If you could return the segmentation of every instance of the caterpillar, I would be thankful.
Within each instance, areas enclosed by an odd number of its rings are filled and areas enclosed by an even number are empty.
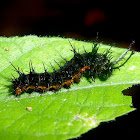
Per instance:
[[[61,89],[62,88],[70,88],[70,86],[74,83],[79,83],[82,76],[86,77],[88,81],[90,77],[95,82],[95,78],[99,78],[101,80],[105,80],[112,75],[113,70],[117,69],[123,66],[131,57],[134,53],[134,51],[131,51],[131,53],[127,59],[121,64],[117,66],[115,65],[117,64],[123,59],[130,50],[131,49],[134,42],[131,43],[126,51],[116,60],[112,62],[111,48],[110,48],[103,53],[98,53],[99,43],[95,42],[93,46],[92,45],[92,50],[91,52],[87,52],[83,46],[85,52],[81,55],[71,43],[69,40],[72,49],[71,51],[73,52],[74,56],[71,60],[67,60],[61,56],[61,58],[65,61],[65,65],[61,66],[57,61],[55,61],[59,68],[58,70],[54,70],[56,69],[51,65],[53,69],[53,72],[47,72],[47,70],[44,65],[44,73],[36,73],[32,65],[32,64],[31,60],[29,63],[30,72],[26,75],[22,70],[22,72],[11,63],[15,70],[19,75],[18,79],[14,77],[11,81],[13,85],[13,89],[15,96],[18,96],[24,92],[28,92],[29,90],[41,92],[52,91],[57,91]]]

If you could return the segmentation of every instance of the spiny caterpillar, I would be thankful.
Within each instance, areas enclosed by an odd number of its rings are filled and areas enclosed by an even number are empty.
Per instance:
[[[29,90],[41,92],[50,91],[57,91],[62,88],[68,88],[74,83],[78,83],[80,82],[80,78],[83,76],[87,78],[88,81],[90,77],[94,82],[94,78],[98,78],[101,80],[106,80],[112,74],[113,70],[117,69],[123,66],[131,57],[134,53],[134,51],[131,51],[131,53],[127,59],[121,64],[118,66],[114,66],[124,58],[131,48],[133,44],[133,41],[128,48],[116,61],[112,62],[111,61],[112,58],[110,49],[103,53],[98,53],[98,44],[99,43],[95,42],[91,52],[87,52],[83,46],[84,52],[85,53],[81,54],[75,50],[77,49],[69,42],[70,43],[72,50],[70,50],[74,53],[74,57],[70,60],[68,62],[65,58],[61,58],[66,62],[64,66],[62,66],[56,61],[55,61],[57,65],[61,68],[57,70],[52,66],[52,67],[54,71],[50,73],[47,70],[44,65],[44,73],[36,73],[32,65],[32,62],[29,63],[29,66],[30,70],[29,74],[26,74],[18,69],[12,64],[15,70],[19,75],[18,79],[14,77],[11,81],[13,85],[14,94],[17,96],[24,92],[28,92]]]

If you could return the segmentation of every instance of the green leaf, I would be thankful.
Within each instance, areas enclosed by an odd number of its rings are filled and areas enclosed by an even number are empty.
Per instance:
[[[69,60],[73,57],[73,53],[70,50],[70,45],[67,39],[56,37],[48,37],[27,36],[23,37],[14,37],[10,38],[2,37],[0,39],[0,139],[27,139],[41,139],[62,140],[77,137],[93,128],[97,127],[102,122],[113,120],[117,117],[125,114],[134,110],[131,106],[132,104],[132,100],[130,96],[126,96],[122,94],[122,91],[135,84],[140,84],[140,53],[136,52],[128,62],[119,70],[115,70],[112,76],[105,81],[101,81],[97,79],[93,82],[89,83],[85,78],[82,78],[80,83],[72,85],[70,89],[62,89],[56,94],[53,92],[46,92],[45,94],[33,93],[31,94],[25,93],[18,97],[10,94],[12,87],[10,80],[13,76],[18,77],[18,74],[13,69],[10,62],[15,66],[21,68],[25,73],[29,73],[29,61],[31,60],[36,71],[39,72],[44,72],[43,62],[50,73],[54,70],[50,67],[50,61],[57,70],[59,68],[54,61],[54,59],[62,65],[64,65],[64,62],[60,56],[60,54]],[[84,52],[83,45],[87,51],[91,51],[92,47],[92,43],[85,42],[69,39],[72,44],[82,53]],[[123,49],[112,47],[113,56],[115,61],[126,49]],[[99,48],[99,53],[111,47],[107,45],[101,44]],[[130,53],[126,56],[128,57]]]

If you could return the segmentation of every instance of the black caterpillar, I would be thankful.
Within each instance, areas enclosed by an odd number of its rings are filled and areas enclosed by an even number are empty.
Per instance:
[[[98,78],[101,80],[106,80],[112,73],[112,71],[121,67],[129,60],[134,53],[134,51],[131,51],[131,53],[127,59],[123,63],[118,66],[114,66],[124,58],[131,48],[133,44],[134,43],[131,43],[127,50],[119,57],[116,61],[112,62],[111,61],[112,58],[110,49],[108,49],[104,54],[98,53],[98,43],[95,42],[91,52],[86,52],[85,47],[84,49],[84,53],[82,54],[76,51],[76,50],[69,41],[70,44],[73,52],[74,53],[74,57],[69,61],[62,57],[65,61],[66,62],[64,66],[62,66],[55,61],[58,65],[61,68],[57,70],[52,66],[52,67],[54,71],[50,73],[46,71],[45,65],[44,68],[45,72],[43,73],[36,73],[33,67],[31,61],[29,64],[30,70],[29,74],[26,74],[18,69],[12,64],[15,70],[19,75],[19,77],[18,78],[14,78],[10,81],[13,83],[14,94],[17,96],[24,92],[28,92],[29,90],[41,92],[50,91],[50,90],[57,91],[63,87],[64,88],[68,88],[74,83],[79,83],[80,81],[81,76],[83,76],[87,78],[88,81],[90,77],[94,82],[94,78]]]

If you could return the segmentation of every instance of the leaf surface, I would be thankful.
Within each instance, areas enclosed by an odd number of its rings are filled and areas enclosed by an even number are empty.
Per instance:
[[[97,127],[102,122],[113,120],[117,117],[135,110],[131,107],[132,103],[132,100],[130,96],[126,96],[122,94],[123,90],[128,88],[135,84],[140,84],[140,53],[136,52],[128,62],[119,70],[115,70],[112,76],[105,81],[101,81],[97,79],[93,82],[89,83],[85,78],[82,78],[80,83],[72,85],[70,89],[62,89],[56,93],[52,92],[47,92],[44,94],[40,94],[35,92],[31,94],[25,93],[18,97],[10,94],[12,87],[10,80],[13,76],[18,77],[18,74],[13,69],[10,62],[15,66],[21,68],[25,73],[29,73],[29,62],[31,59],[36,72],[44,72],[43,62],[49,72],[53,71],[50,65],[50,62],[57,70],[59,68],[54,61],[54,59],[62,65],[65,64],[60,55],[70,61],[74,54],[70,51],[71,47],[67,39],[56,37],[48,37],[26,36],[24,37],[15,37],[9,38],[1,37],[0,40],[0,139],[35,139],[33,140],[40,139],[62,140],[77,137],[93,128]],[[69,39],[70,41],[80,53],[84,52],[83,45],[87,51],[91,51],[92,47],[92,43],[85,42]],[[115,61],[126,49],[123,49],[112,47],[113,56]],[[100,43],[99,51],[100,53],[111,47]],[[31,110],[27,109],[31,106]],[[126,56],[127,58],[130,53]]]

